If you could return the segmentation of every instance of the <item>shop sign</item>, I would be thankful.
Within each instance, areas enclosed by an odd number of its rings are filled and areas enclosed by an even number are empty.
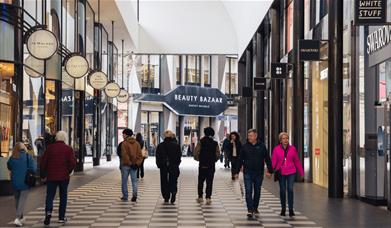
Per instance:
[[[126,103],[129,99],[129,95],[128,91],[127,91],[123,89],[122,88],[118,96],[117,97],[117,101],[120,103]]]
[[[164,99],[165,101],[165,105],[176,113],[180,115],[210,116],[216,116],[222,113],[226,110],[227,106],[227,99],[226,95],[219,90],[215,88],[210,88],[194,86],[180,86],[175,89],[167,94]]]
[[[28,52],[34,57],[41,60],[48,59],[54,55],[57,51],[58,46],[58,42],[56,37],[55,34],[48,30],[44,29],[41,29],[34,31],[28,36],[26,44]]]
[[[70,56],[65,59],[65,68],[66,72],[72,77],[75,78],[80,78],[84,76],[88,73],[89,69],[89,64],[86,58],[80,55],[76,54],[71,54]]]
[[[287,63],[271,63],[271,77],[275,79],[283,79],[287,78],[287,72],[288,74],[287,67]],[[266,87],[266,84],[265,82],[265,86]],[[267,89],[265,88],[265,90]]]
[[[391,43],[391,25],[385,25],[387,26],[383,26],[373,32],[367,36],[367,53],[370,54],[371,54],[381,49]]]
[[[253,80],[253,86],[255,91],[265,91],[267,86],[266,78],[256,77]]]
[[[387,16],[386,15],[387,4],[387,0],[356,0],[355,3],[355,25],[377,25],[386,23]]]
[[[74,94],[73,90],[67,89],[62,91],[62,97],[61,101],[62,105],[62,114],[66,116],[71,116],[73,115],[74,103]],[[94,106],[95,108],[94,100],[92,96],[86,96],[85,105],[85,109],[84,110],[85,114],[89,115],[94,113]]]
[[[299,57],[301,61],[320,61],[320,40],[299,40]]]
[[[108,79],[105,73],[101,71],[94,71],[90,73],[89,78],[88,76],[90,86],[95,89],[100,90],[104,89],[108,82]]]
[[[108,83],[105,88],[105,93],[107,97],[112,98],[117,97],[120,93],[121,89],[120,87],[117,83],[113,82],[109,83]]]
[[[43,76],[44,72],[45,63],[44,60],[41,60],[36,58],[31,55],[25,59],[24,68],[25,71],[27,75],[31,76],[29,77],[37,78]]]

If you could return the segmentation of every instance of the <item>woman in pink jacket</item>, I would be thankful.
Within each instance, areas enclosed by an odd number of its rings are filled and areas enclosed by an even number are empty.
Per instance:
[[[304,176],[304,172],[297,152],[295,147],[289,144],[289,135],[285,132],[279,133],[279,138],[280,144],[276,146],[273,150],[272,157],[272,163],[275,174],[278,177],[280,189],[280,198],[282,210],[280,215],[285,217],[286,205],[286,190],[288,190],[288,197],[289,215],[290,217],[295,216],[293,209],[293,196],[294,198],[293,190],[293,186],[297,172],[299,172],[300,176]]]

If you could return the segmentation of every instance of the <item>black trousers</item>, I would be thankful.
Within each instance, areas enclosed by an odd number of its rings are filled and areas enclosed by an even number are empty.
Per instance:
[[[204,183],[206,180],[206,198],[211,198],[213,186],[213,182],[215,170],[215,167],[199,167],[198,184],[198,194],[199,198],[202,198],[203,196],[203,191]]]
[[[144,163],[145,159],[144,158],[141,164],[139,168],[138,166],[137,173],[137,178],[140,178],[141,175],[141,178],[144,178]]]
[[[232,157],[231,162],[231,170],[232,176],[239,174],[240,170],[239,160],[238,157]]]
[[[171,196],[171,194],[174,195],[177,193],[177,185],[179,174],[179,168],[170,169],[166,167],[162,167],[161,169],[160,167],[160,175],[161,187],[161,191],[162,195],[165,200],[169,200]]]

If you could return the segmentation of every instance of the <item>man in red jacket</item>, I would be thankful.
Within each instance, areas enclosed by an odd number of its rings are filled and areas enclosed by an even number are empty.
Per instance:
[[[53,202],[56,192],[58,186],[60,194],[59,217],[59,223],[65,223],[66,221],[65,215],[67,202],[67,192],[70,176],[70,174],[74,169],[76,165],[76,161],[73,149],[69,146],[65,144],[67,138],[67,134],[63,131],[59,131],[56,135],[56,142],[48,146],[42,158],[41,165],[41,174],[43,178],[46,178],[47,188],[45,216],[44,224],[49,226],[53,207]]]

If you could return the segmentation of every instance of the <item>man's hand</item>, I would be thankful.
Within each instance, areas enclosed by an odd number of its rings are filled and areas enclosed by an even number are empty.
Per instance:
[[[269,180],[270,178],[271,180],[272,174],[270,174],[267,170],[266,175],[266,176]]]

